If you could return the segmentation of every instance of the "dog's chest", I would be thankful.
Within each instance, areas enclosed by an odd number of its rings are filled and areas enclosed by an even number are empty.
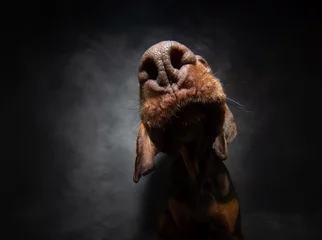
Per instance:
[[[193,211],[201,214],[206,212],[210,206],[216,203],[221,203],[226,202],[235,197],[228,171],[222,162],[209,157],[204,162],[204,164],[199,164],[199,174],[197,174],[196,182],[192,181],[186,168],[181,158],[176,159],[172,167],[170,185],[169,198],[175,198],[179,202],[183,203]]]

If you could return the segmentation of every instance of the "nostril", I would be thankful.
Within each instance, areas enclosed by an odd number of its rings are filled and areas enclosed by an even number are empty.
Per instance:
[[[172,67],[179,70],[181,67],[187,64],[192,64],[196,62],[196,58],[194,54],[188,49],[178,48],[172,48],[170,54],[170,59]]]
[[[152,58],[148,58],[143,61],[141,67],[140,65],[139,74],[139,81],[140,83],[144,83],[146,81],[150,79],[152,80],[156,80],[158,76],[158,70],[156,65]]]
[[[184,64],[182,63],[182,59],[184,52],[182,50],[176,49],[172,49],[170,53],[170,58],[171,64],[173,67],[174,68],[179,70]]]

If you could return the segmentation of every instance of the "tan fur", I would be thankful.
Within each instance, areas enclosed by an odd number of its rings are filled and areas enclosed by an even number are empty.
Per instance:
[[[212,217],[218,220],[223,223],[230,233],[233,234],[235,230],[235,225],[239,211],[239,204],[237,199],[233,199],[228,202],[224,203],[215,203],[209,207],[208,214]]]

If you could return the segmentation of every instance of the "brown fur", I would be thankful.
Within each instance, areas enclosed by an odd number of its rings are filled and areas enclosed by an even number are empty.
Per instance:
[[[226,96],[220,82],[213,74],[206,60],[200,56],[196,56],[186,47],[176,42],[167,41],[154,45],[143,55],[139,71],[140,114],[141,121],[137,139],[137,145],[133,180],[137,183],[142,177],[154,170],[154,156],[160,152],[164,152],[175,159],[170,175],[172,182],[169,193],[168,210],[160,214],[157,227],[161,237],[167,239],[243,239],[240,223],[240,212],[239,203],[231,181],[229,173],[222,161],[228,158],[228,146],[237,135],[237,129],[233,116],[226,103]],[[173,56],[183,56],[181,61],[185,63],[175,69],[168,63]],[[159,73],[154,76],[151,72]]]
[[[169,120],[169,117],[173,115],[180,107],[185,105],[189,102],[199,102],[203,103],[212,102],[224,102],[226,97],[221,85],[218,80],[211,75],[206,67],[197,60],[196,65],[188,66],[186,71],[182,73],[184,80],[178,85],[170,86],[162,91],[159,91],[148,87],[150,83],[150,80],[146,82],[146,86],[140,84],[141,120],[146,127],[160,127]],[[200,79],[196,83],[195,79]]]

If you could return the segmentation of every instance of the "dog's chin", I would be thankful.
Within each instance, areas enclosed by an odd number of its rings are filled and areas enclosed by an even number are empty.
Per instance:
[[[196,127],[196,126],[205,122],[206,120],[206,113],[202,105],[200,105],[196,103],[190,103],[178,110],[171,116],[170,115],[169,121],[162,127],[165,131],[169,130],[174,131],[186,131],[190,128],[194,126]]]
[[[210,139],[209,144],[212,144],[211,140],[211,136],[215,136],[215,128],[219,125],[220,113],[220,104],[216,103],[206,103],[192,102],[183,106],[170,116],[168,121],[160,127],[151,129],[150,135],[153,142],[159,147],[160,151],[168,153],[169,152],[175,152],[183,146],[191,145],[203,139]]]
[[[206,123],[208,119],[211,119],[216,109],[218,108],[216,103],[207,103],[191,102],[182,107],[176,111],[173,115],[169,117],[169,121],[162,127],[166,132],[167,129],[171,129],[173,130],[177,128],[185,130],[184,129],[192,127],[196,127],[201,124],[201,125]]]

